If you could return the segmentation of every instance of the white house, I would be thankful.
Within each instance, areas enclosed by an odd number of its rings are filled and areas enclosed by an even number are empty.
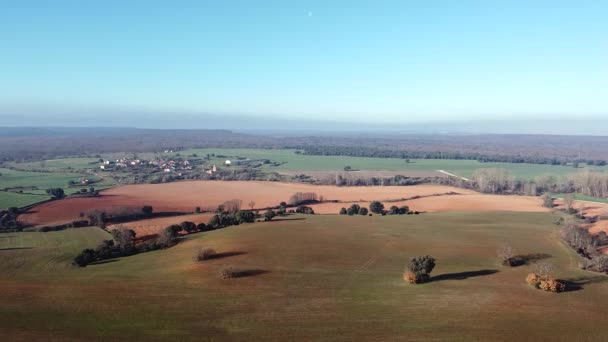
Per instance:
[[[225,163],[225,165],[229,166],[230,164],[231,166],[231,161],[230,160],[226,160]]]

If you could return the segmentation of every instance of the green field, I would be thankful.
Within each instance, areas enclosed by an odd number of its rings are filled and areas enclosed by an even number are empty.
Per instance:
[[[81,178],[85,177],[92,180],[99,180],[95,176],[66,172],[36,172],[24,171],[0,168],[0,209],[15,206],[19,207],[36,203],[45,200],[49,198],[46,193],[46,189],[58,187],[63,188],[66,194],[69,194],[78,191],[81,187],[68,187],[68,181],[78,182]],[[105,180],[91,185],[98,189],[102,189],[114,185],[110,182]],[[7,188],[14,188],[17,187],[25,187],[22,193],[7,191],[3,190]],[[29,188],[34,187],[38,189]]]
[[[579,194],[575,194],[575,200],[593,202],[604,203],[608,203],[608,199],[604,198],[595,197]],[[565,194],[559,193],[554,193],[550,195],[556,198],[564,198]]]
[[[348,165],[357,170],[384,171],[391,171],[412,170],[416,171],[433,170],[443,170],[465,178],[470,178],[475,170],[481,168],[503,168],[511,171],[517,179],[533,179],[537,176],[547,174],[562,176],[580,171],[583,167],[576,169],[570,166],[560,166],[533,164],[496,163],[483,163],[472,160],[448,160],[426,159],[413,159],[407,164],[403,159],[389,158],[377,158],[303,155],[295,154],[295,150],[271,150],[249,149],[189,149],[191,150],[180,151],[181,155],[196,154],[201,158],[207,154],[224,155],[230,158],[242,157],[254,159],[268,159],[274,162],[286,163],[279,166],[266,166],[264,170],[273,171],[329,171],[342,170]],[[212,162],[222,164],[226,158],[214,158]],[[590,167],[595,170],[608,170],[608,167]]]
[[[97,229],[80,229],[49,233],[17,233],[0,235],[0,251],[3,261],[0,265],[0,334],[7,340],[31,340],[52,338],[58,340],[122,339],[199,340],[365,340],[604,340],[608,329],[603,323],[608,319],[608,277],[579,270],[577,266],[578,256],[559,241],[553,215],[538,213],[444,213],[415,216],[357,217],[332,216],[292,216],[288,220],[244,225],[193,235],[171,249],[146,253],[80,269],[68,266],[69,257],[85,246],[93,246],[108,235]],[[546,293],[526,285],[523,278],[535,265],[504,268],[496,257],[496,248],[503,243],[510,243],[517,253],[547,253],[558,277],[579,281],[581,289],[560,294]],[[432,254],[438,262],[432,283],[410,286],[401,279],[404,266],[410,256]],[[234,255],[197,264],[193,259],[195,250],[202,246]],[[218,279],[217,272],[228,266],[257,271],[250,277],[226,280]]]
[[[63,158],[59,159],[53,159],[42,161],[19,163],[10,163],[8,164],[20,170],[39,170],[52,172],[66,170],[78,170],[95,169],[99,168],[99,158]]]

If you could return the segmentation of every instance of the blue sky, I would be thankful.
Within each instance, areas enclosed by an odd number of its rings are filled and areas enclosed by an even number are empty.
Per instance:
[[[412,122],[506,118],[606,118],[608,113],[608,1],[218,1],[0,1],[0,117],[80,119],[96,115],[129,115],[123,113],[209,113],[225,115],[301,118],[337,121]]]

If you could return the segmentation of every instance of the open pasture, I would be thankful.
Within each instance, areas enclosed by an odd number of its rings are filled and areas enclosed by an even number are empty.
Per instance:
[[[93,248],[101,230],[75,229],[52,233],[30,233],[26,239],[53,239],[46,242],[28,242],[18,233],[0,237],[2,258],[14,261],[0,264],[0,315],[0,334],[8,340],[31,340],[51,336],[56,340],[127,339],[179,340],[327,340],[450,340],[458,336],[458,340],[542,340],[550,336],[552,340],[603,340],[608,330],[601,322],[608,320],[608,277],[577,269],[577,255],[560,243],[552,214],[542,213],[441,213],[416,216],[350,217],[331,215],[293,215],[282,221],[248,224],[187,236],[185,241],[172,248],[114,260],[80,269],[68,266],[67,256],[78,248],[53,245],[58,241],[73,241],[73,234],[96,234],[88,241]],[[553,263],[557,277],[570,281],[572,291],[559,294],[546,293],[532,288],[524,282],[526,274],[535,269],[535,262],[515,268],[502,267],[496,255],[496,247],[509,242],[518,254],[543,254],[542,261]],[[409,256],[430,254],[438,260],[429,284],[409,285],[402,280],[402,273]],[[223,257],[203,262],[193,261],[194,252],[201,247],[214,248]],[[217,272],[231,266],[246,271],[246,278],[220,279]],[[65,257],[55,258],[55,250],[64,248]],[[37,258],[24,258],[24,251],[37,253]],[[12,249],[18,247],[35,247],[29,250]]]

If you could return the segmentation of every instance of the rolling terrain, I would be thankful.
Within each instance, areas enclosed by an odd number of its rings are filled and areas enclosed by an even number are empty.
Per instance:
[[[49,339],[54,340],[129,339],[174,340],[352,340],[407,340],[452,339],[457,335],[459,340],[542,340],[550,336],[552,340],[602,340],[608,330],[600,323],[608,319],[608,277],[577,269],[577,255],[559,241],[553,215],[545,213],[491,212],[480,213],[455,212],[405,216],[378,216],[296,215],[272,222],[247,224],[189,236],[173,248],[112,260],[83,268],[69,267],[69,256],[82,248],[93,246],[109,235],[96,228],[75,229],[46,233],[14,233],[1,236],[0,293],[0,334],[9,340]],[[535,262],[515,268],[504,268],[496,256],[496,247],[509,242],[518,254],[542,254],[542,261],[554,264],[556,276],[571,283],[571,291],[559,294],[547,293],[531,288],[523,279],[535,266]],[[431,283],[410,286],[402,280],[402,273],[409,256],[429,254],[438,259]],[[213,248],[225,257],[202,262],[193,261],[194,252],[201,247]],[[247,270],[249,276],[235,279],[220,279],[217,272],[229,266]]]

